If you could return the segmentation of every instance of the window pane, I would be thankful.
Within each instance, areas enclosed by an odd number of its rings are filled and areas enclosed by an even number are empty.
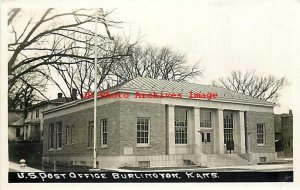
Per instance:
[[[62,122],[58,122],[56,126],[57,127],[56,130],[57,130],[56,133],[56,148],[61,148],[62,142]]]
[[[200,113],[200,127],[205,128],[211,128],[212,126],[212,112],[210,111],[205,110],[201,110]]]
[[[233,141],[233,114],[229,114],[227,113],[224,117],[224,143],[227,143],[229,141]]]
[[[177,109],[179,110],[175,110],[175,122],[174,120],[175,128],[175,144],[187,144],[187,110],[181,109]]]
[[[211,136],[210,138],[211,134],[212,133],[206,133],[207,135],[207,142],[211,142]]]
[[[101,136],[101,145],[107,145],[107,137],[108,139],[107,130],[107,119],[104,119],[100,120],[100,128],[101,132],[100,130]]]
[[[92,120],[90,123],[89,121],[88,128],[88,147],[91,147],[93,144],[94,128],[94,123]]]
[[[66,126],[66,131],[65,136],[66,144],[70,143],[69,142],[69,126]]]
[[[75,127],[73,124],[71,127],[71,132],[69,133],[71,133],[70,137],[71,135],[70,142],[73,143],[74,143],[74,137],[75,131]]]
[[[50,124],[49,127],[49,136],[50,134],[49,139],[49,146],[50,150],[52,148],[54,148],[54,134],[55,136],[54,131],[54,124]]]
[[[137,143],[148,144],[149,140],[149,119],[145,118],[137,118]]]
[[[257,124],[257,144],[264,144],[265,142],[265,133],[264,135],[265,128],[264,130],[265,126],[264,124]]]

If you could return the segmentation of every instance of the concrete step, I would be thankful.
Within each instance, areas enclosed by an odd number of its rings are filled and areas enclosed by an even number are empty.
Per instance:
[[[247,161],[249,160],[244,159],[237,154],[209,154],[211,155],[207,155],[207,166],[210,167],[214,167],[231,166],[249,165],[251,164]]]
[[[183,159],[184,163],[184,165],[189,166],[196,166],[196,165],[192,160],[188,159]]]

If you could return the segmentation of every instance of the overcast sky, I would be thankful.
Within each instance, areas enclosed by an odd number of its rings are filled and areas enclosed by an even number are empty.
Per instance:
[[[117,8],[114,12],[114,18],[124,20],[123,29],[128,33],[138,35],[138,33],[143,36],[143,40],[159,46],[167,46],[180,51],[186,54],[191,65],[200,60],[200,66],[205,70],[204,75],[199,82],[207,84],[223,75],[227,75],[233,70],[256,70],[258,73],[267,75],[272,74],[278,77],[286,76],[290,83],[281,93],[280,101],[281,107],[274,110],[277,112],[282,112],[292,108],[292,82],[293,78],[292,74],[295,48],[300,46],[296,44],[297,31],[299,33],[299,19],[295,19],[295,6],[299,6],[298,1],[254,0],[217,0],[205,1],[187,0],[183,1],[169,0],[162,1],[156,0],[125,0],[112,2],[106,0],[102,7],[105,9],[112,9]]]
[[[266,75],[272,74],[279,78],[285,76],[289,82],[289,86],[282,90],[279,102],[282,106],[276,108],[275,112],[286,112],[292,108],[293,70],[293,64],[299,63],[294,54],[300,48],[299,44],[300,24],[299,14],[296,14],[296,7],[299,7],[299,2],[295,0],[212,0],[208,1],[192,0],[102,0],[93,5],[86,2],[78,6],[85,7],[95,7],[96,5],[107,11],[115,9],[112,15],[112,19],[124,22],[121,29],[115,30],[126,35],[130,34],[133,38],[143,36],[142,41],[158,46],[166,46],[186,54],[189,64],[193,64],[199,61],[200,67],[204,70],[204,74],[197,83],[210,84],[211,80],[228,75],[233,70],[256,70],[257,73]],[[50,91],[51,99],[57,96],[58,89]],[[53,4],[53,6],[60,4]]]

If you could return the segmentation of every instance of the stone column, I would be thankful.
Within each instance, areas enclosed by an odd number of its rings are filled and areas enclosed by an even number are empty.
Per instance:
[[[214,154],[218,154],[218,150],[219,146],[218,145],[219,138],[218,134],[219,136],[218,118],[218,110],[214,111],[213,114],[212,118],[213,124],[213,152]]]
[[[193,122],[194,130],[194,141],[195,147],[194,145],[195,151],[194,149],[195,154],[200,154],[202,151],[201,135],[200,132],[200,108],[198,107],[194,107],[193,112],[194,124]]]
[[[26,140],[27,136],[27,126],[26,124],[23,128],[23,140]]]
[[[240,139],[240,153],[242,154],[246,152],[245,143],[245,126],[244,115],[244,111],[239,111],[238,116],[239,120],[240,134],[239,133]]]
[[[217,113],[218,121],[218,153],[220,154],[224,154],[224,126],[223,111],[222,109],[218,109],[218,115]]]
[[[30,140],[32,135],[31,134],[31,127],[32,129],[31,125],[28,125],[27,131],[27,135],[26,140]]]
[[[168,154],[175,154],[175,128],[174,124],[175,122],[174,109],[174,105],[168,105],[168,136],[167,134],[168,138]]]

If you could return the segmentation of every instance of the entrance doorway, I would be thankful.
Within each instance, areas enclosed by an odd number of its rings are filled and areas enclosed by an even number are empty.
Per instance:
[[[226,144],[226,153],[234,151],[234,120],[233,113],[227,112],[229,113],[224,112],[224,144]]]

